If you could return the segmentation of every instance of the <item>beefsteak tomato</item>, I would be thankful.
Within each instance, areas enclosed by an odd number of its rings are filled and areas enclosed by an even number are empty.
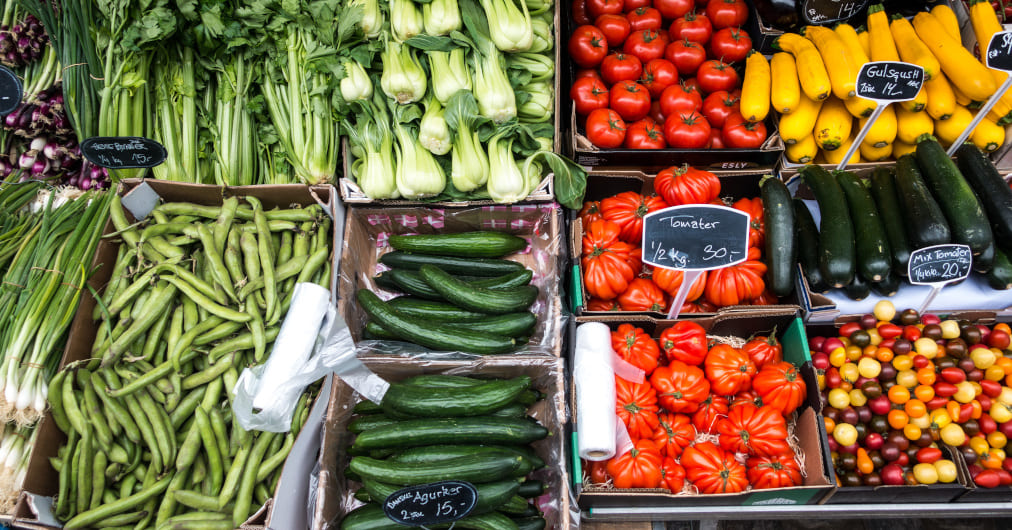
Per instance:
[[[659,338],[659,343],[668,361],[680,361],[693,366],[698,366],[702,364],[707,354],[707,344],[706,330],[698,324],[691,321],[681,320],[663,331]]]
[[[659,425],[657,398],[656,391],[649,382],[639,383],[630,382],[620,377],[616,377],[616,413],[618,417],[626,426],[630,437],[634,439],[645,438],[652,438]]]
[[[738,74],[733,67],[722,61],[714,59],[704,62],[699,68],[696,74],[696,78],[703,92],[710,93],[722,90],[731,91],[740,86],[740,79]]]
[[[664,413],[658,414],[659,423],[653,434],[654,442],[665,456],[676,458],[682,453],[683,449],[691,444],[695,440],[696,432],[688,417],[684,414]]]
[[[743,491],[748,485],[746,468],[734,458],[733,454],[725,451],[718,446],[711,442],[699,442],[685,449],[680,459],[681,464],[685,469],[687,479],[702,493],[737,493]]]
[[[643,75],[643,63],[635,56],[620,52],[616,52],[605,57],[600,66],[601,74],[603,81],[609,86],[618,84],[623,81],[637,81]]]
[[[659,98],[666,88],[679,82],[678,72],[674,64],[663,58],[650,60],[644,67],[641,82],[648,90],[652,98]]]
[[[623,119],[631,122],[645,118],[649,114],[651,103],[651,98],[647,88],[638,83],[630,81],[621,81],[611,87],[609,98],[609,106],[619,114]]]
[[[787,441],[788,434],[785,420],[778,410],[769,406],[758,407],[750,404],[744,404],[730,409],[726,418],[720,420],[717,425],[719,436],[720,446],[727,451],[746,453],[755,456],[771,456],[790,451],[790,446]]]
[[[632,244],[639,245],[642,239],[642,233],[643,217],[653,211],[667,207],[667,205],[663,199],[655,195],[645,196],[633,191],[629,191],[601,200],[601,212],[605,219],[617,223],[621,228],[620,238],[624,241]]]
[[[721,184],[719,178],[713,173],[703,170],[697,169],[686,164],[679,167],[672,166],[659,172],[654,180],[654,189],[669,205],[674,206],[686,204],[706,204],[719,197],[721,190]]]
[[[640,7],[632,11],[627,12],[626,15],[631,27],[631,31],[654,30],[660,30],[662,26],[662,14],[658,9],[651,7]]]
[[[698,410],[692,415],[692,422],[697,431],[710,434],[716,433],[716,425],[719,420],[727,415],[729,408],[728,398],[711,393],[700,405]]]
[[[611,335],[613,350],[624,360],[645,371],[648,376],[657,368],[660,355],[660,351],[656,341],[641,329],[625,322],[619,326]]]
[[[666,33],[661,30],[656,30],[649,29],[632,32],[623,45],[622,49],[625,53],[637,56],[641,61],[645,63],[664,56],[664,51],[669,41]]]
[[[772,333],[769,337],[759,336],[754,337],[745,343],[741,349],[749,356],[756,365],[758,369],[762,369],[765,365],[778,363],[782,361],[782,346]]]
[[[748,15],[748,7],[743,0],[713,0],[706,3],[706,14],[711,21],[714,28],[719,28],[738,27],[742,25],[746,22]]]
[[[744,390],[748,390],[751,386],[751,380],[757,372],[755,365],[744,352],[727,344],[715,344],[709,350],[704,360],[706,377],[709,381],[714,393],[727,396],[732,395]]]
[[[753,456],[746,461],[747,475],[750,483],[754,489],[763,489],[789,487],[800,485],[802,481],[801,471],[792,449],[791,451],[771,456]]]
[[[581,264],[584,276],[584,285],[590,295],[607,300],[613,299],[626,290],[630,281],[637,275],[629,261],[633,246],[619,240],[621,227],[615,223],[605,220],[596,220],[586,226],[582,242],[582,255]]]
[[[682,17],[690,11],[694,9],[695,0],[654,0],[654,5],[662,14],[665,19],[673,20]]]
[[[672,412],[692,413],[698,409],[700,403],[705,400],[710,391],[710,385],[700,368],[675,360],[668,365],[656,368],[650,378],[651,383],[658,392],[658,400],[665,409]]]
[[[661,487],[666,488],[673,493],[680,493],[684,486],[685,472],[683,467],[676,462],[674,458],[666,457],[663,461],[661,469],[662,480]]]
[[[599,16],[593,23],[605,35],[608,45],[613,48],[617,47],[624,42],[631,32],[631,25],[628,19],[622,14],[607,13]]]
[[[752,386],[762,399],[764,404],[772,407],[780,411],[781,415],[786,416],[793,412],[803,403],[806,396],[806,385],[800,373],[792,363],[782,361],[765,365],[753,379]]]
[[[726,27],[713,33],[710,43],[711,56],[729,64],[736,63],[744,60],[752,48],[752,41],[748,34],[736,27]]]
[[[634,442],[634,447],[628,452],[617,456],[608,461],[606,468],[608,474],[612,477],[614,486],[618,488],[655,488],[660,487],[662,478],[661,473],[662,458],[658,449],[652,440],[645,438]]]
[[[653,269],[652,277],[653,281],[664,291],[673,297],[677,296],[679,290],[682,284],[684,275],[683,271],[661,267],[657,267]],[[690,287],[689,293],[685,299],[686,302],[692,302],[698,299],[702,296],[706,280],[706,271],[702,271]]]
[[[703,100],[698,91],[683,83],[675,83],[665,88],[662,92],[659,100],[662,114],[666,117],[671,116],[679,112],[690,112],[698,110],[701,108]]]
[[[629,284],[628,289],[618,296],[618,301],[623,311],[649,311],[662,312],[666,310],[667,306],[667,300],[665,294],[652,280],[645,278],[634,278]]]
[[[603,220],[603,217],[600,211],[600,201],[586,201],[578,214],[579,217],[583,226],[587,227],[594,221],[599,220]]]
[[[598,298],[591,298],[586,305],[586,310],[591,311],[620,311],[621,308],[616,300],[606,300]]]
[[[760,259],[760,250],[756,247],[751,247],[748,252],[748,261],[726,267],[709,271],[704,295],[707,300],[717,306],[722,307],[746,303],[762,294],[765,288],[764,276],[767,267]]]
[[[669,34],[671,41],[675,41],[684,39],[706,45],[710,40],[713,28],[710,20],[705,14],[692,11],[687,13],[683,16],[674,20],[669,29]]]
[[[740,100],[730,96],[729,92],[721,90],[710,94],[703,100],[701,111],[713,128],[721,128],[725,126],[726,119],[734,113],[739,112],[740,106]]]
[[[680,75],[685,76],[694,76],[699,68],[706,59],[706,52],[701,44],[684,39],[671,42],[666,46],[664,57],[675,65]]]

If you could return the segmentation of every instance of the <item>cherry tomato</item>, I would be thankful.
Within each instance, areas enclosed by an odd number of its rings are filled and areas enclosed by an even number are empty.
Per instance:
[[[590,25],[593,21],[587,13],[587,0],[574,0],[572,4],[572,17],[576,24],[581,25]]]
[[[710,44],[711,56],[727,63],[735,63],[744,60],[752,48],[752,41],[747,33],[735,27],[730,27],[717,30],[711,37]]]
[[[648,117],[633,123],[628,126],[624,147],[631,149],[662,149],[668,147],[662,130],[652,118]]]
[[[697,112],[682,111],[668,116],[664,125],[665,137],[670,147],[696,149],[705,147],[710,138],[711,127],[704,117]]]
[[[626,127],[625,123],[619,114],[613,110],[608,108],[601,108],[593,111],[588,115],[586,127],[587,133],[587,137],[595,146],[607,149],[619,147],[623,144],[626,134]]]
[[[668,38],[666,32],[655,30],[641,30],[630,34],[623,46],[623,51],[628,54],[635,55],[644,63],[654,59],[663,57],[665,48],[668,43]]]
[[[711,149],[721,149],[725,148],[723,141],[722,134],[722,130],[718,128],[711,128],[710,140],[707,147]]]
[[[607,14],[622,14],[624,9],[624,4],[623,0],[586,0],[587,4],[587,13],[591,18],[595,20],[602,15]]]
[[[672,20],[682,17],[694,8],[694,0],[654,0],[654,5],[661,13],[665,19]]]
[[[609,55],[603,60],[600,66],[601,74],[603,80],[607,85],[612,86],[622,81],[635,81],[639,79],[643,73],[643,67],[640,59],[633,55],[617,52]]]
[[[641,84],[629,81],[622,81],[611,87],[609,104],[610,108],[614,110],[626,121],[635,121],[646,117],[650,110],[651,100],[648,90]]]
[[[602,80],[590,77],[584,77],[576,80],[571,88],[570,97],[573,101],[576,112],[581,115],[586,115],[594,110],[607,107],[609,102],[609,90]]]
[[[730,65],[718,60],[710,60],[703,63],[697,72],[696,77],[703,92],[710,93],[722,90],[730,91],[739,86],[740,81],[737,73]]]
[[[712,26],[709,19],[703,14],[699,14],[691,11],[684,16],[675,20],[671,25],[669,29],[670,38],[673,41],[685,39],[702,44],[706,44],[710,40],[712,32]]]
[[[665,117],[671,116],[679,112],[689,112],[698,111],[702,106],[702,98],[698,92],[682,83],[672,85],[666,88],[662,93],[660,100],[661,110]]]
[[[701,111],[711,125],[711,127],[718,128],[724,128],[726,119],[730,114],[739,112],[740,106],[740,101],[736,98],[732,98],[727,91],[718,91],[710,94],[703,100]]]
[[[570,38],[568,45],[568,50],[571,57],[576,64],[581,67],[586,68],[597,66],[606,57],[608,50],[607,43],[605,35],[597,27],[590,25],[584,25],[577,28]]]
[[[760,122],[756,123],[747,122],[739,113],[734,113],[727,117],[723,130],[723,137],[725,145],[730,148],[745,148],[752,149],[759,148],[767,138],[767,131],[764,123]]]
[[[677,70],[674,64],[665,59],[653,59],[647,63],[643,70],[643,76],[641,82],[648,90],[653,98],[659,98],[665,89],[674,84],[678,83],[679,79]]]
[[[662,26],[662,15],[658,9],[651,7],[640,7],[633,11],[627,13],[626,16],[630,24],[631,31],[638,31],[650,29],[655,30],[660,30]]]
[[[748,7],[743,0],[713,0],[706,3],[706,14],[712,22],[714,28],[738,27],[744,24],[748,16]]]
[[[1000,485],[1001,478],[998,472],[992,469],[986,469],[977,474],[973,479],[976,485],[985,488],[994,488]]]
[[[603,14],[596,19],[594,24],[605,36],[610,47],[617,47],[624,42],[631,32],[631,26],[627,18],[619,14]]]
[[[699,68],[706,60],[706,53],[702,46],[698,43],[683,39],[672,42],[666,46],[665,50],[664,57],[675,65],[680,75],[684,76],[689,75],[694,75]]]

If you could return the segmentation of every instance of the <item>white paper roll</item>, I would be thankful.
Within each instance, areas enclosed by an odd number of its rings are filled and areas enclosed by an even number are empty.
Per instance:
[[[616,407],[615,378],[613,367],[614,352],[611,346],[611,332],[607,325],[600,323],[584,323],[577,328],[574,361],[574,377],[576,389],[578,446],[578,452],[582,458],[592,461],[606,460],[614,456],[616,451]]]

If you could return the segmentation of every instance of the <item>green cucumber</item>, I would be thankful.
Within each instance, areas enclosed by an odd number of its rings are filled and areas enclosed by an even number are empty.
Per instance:
[[[855,274],[851,282],[842,288],[846,296],[856,301],[862,300],[870,295],[871,289],[870,283],[859,274]]]
[[[394,280],[392,275],[390,274],[391,270],[384,271],[377,275],[373,279],[375,284],[382,289],[389,291],[399,292],[401,288]]]
[[[454,529],[475,530],[517,530],[518,528],[512,519],[498,512],[494,511],[483,514],[465,517],[452,523]],[[444,528],[450,528],[449,524]]]
[[[506,503],[499,508],[498,511],[509,516],[519,515],[527,513],[530,504],[529,500],[519,495],[515,495]]]
[[[899,276],[893,272],[889,274],[884,278],[877,282],[872,282],[870,285],[871,290],[880,295],[887,298],[894,296],[898,291],[900,284]]]
[[[395,419],[383,414],[368,414],[370,415],[360,416],[355,418],[350,421],[347,427],[348,431],[356,434],[382,426],[392,425],[404,420]]]
[[[365,488],[361,488],[356,490],[353,496],[357,500],[364,502],[370,502],[372,499],[371,495]]]
[[[415,528],[406,525],[402,525],[393,521],[387,517],[383,509],[379,504],[373,503],[369,503],[354,510],[346,515],[342,520],[340,524],[341,530],[398,530],[410,528]]]
[[[392,306],[383,301],[374,293],[366,289],[360,289],[357,294],[357,300],[369,316],[384,328],[402,339],[436,350],[483,354],[497,354],[506,353],[513,350],[516,344],[514,339],[497,335],[470,331],[434,322],[428,322],[402,314]]]
[[[537,287],[528,285],[511,289],[492,290],[473,286],[454,278],[450,273],[432,265],[423,265],[419,270],[422,277],[431,287],[452,303],[464,309],[492,314],[499,314],[523,311],[530,307],[537,298],[539,291]]]
[[[513,453],[497,452],[427,463],[402,463],[361,456],[353,457],[349,464],[349,469],[364,479],[370,479],[403,486],[423,484],[445,480],[461,480],[476,483],[493,482],[516,476],[516,471],[530,465]]]
[[[469,417],[462,418],[406,420],[395,425],[380,427],[360,434],[351,446],[362,449],[403,448],[435,444],[461,444],[476,443],[513,445],[525,444],[548,437],[548,429],[533,421],[524,418]]]
[[[492,380],[479,385],[455,388],[429,388],[406,384],[392,383],[381,401],[384,410],[421,417],[448,417],[479,416],[502,408],[514,402],[531,384],[531,379],[527,375],[505,380]]]
[[[477,312],[468,311],[446,302],[440,302],[425,300],[414,297],[403,296],[392,299],[388,304],[406,317],[439,322],[469,322],[488,318],[488,314]]]
[[[547,522],[542,516],[534,516],[532,517],[526,517],[514,519],[514,522],[517,526],[518,530],[545,530]]]
[[[522,457],[531,464],[533,469],[539,469],[545,466],[545,462],[526,446],[487,445],[434,445],[409,448],[390,458],[394,461],[407,463],[432,462],[492,452],[508,452]]]
[[[1007,253],[1001,249],[996,249],[995,253],[995,257],[992,268],[987,274],[987,280],[988,284],[992,289],[1001,290],[1006,290],[1012,288],[1012,261]]]
[[[824,292],[829,288],[819,267],[819,254],[818,250],[819,240],[818,230],[810,211],[802,199],[794,198],[793,203],[795,214],[795,222],[797,233],[798,260],[810,290],[814,292]]]
[[[952,238],[950,227],[942,210],[931,193],[912,154],[900,156],[896,163],[896,176],[897,196],[900,202],[909,241],[913,249],[949,243]]]
[[[367,399],[364,399],[354,405],[353,410],[354,414],[381,414],[383,411],[379,405]]]
[[[482,332],[517,338],[530,336],[536,323],[537,317],[532,313],[525,311],[524,312],[512,313],[501,315],[492,315],[477,321],[462,323],[445,322],[444,325],[475,332]],[[368,322],[366,330],[373,338],[390,340],[398,337],[394,334],[384,329],[377,322]]]
[[[819,265],[825,281],[832,287],[841,287],[850,283],[855,274],[856,267],[855,250],[855,235],[852,221],[843,192],[836,180],[828,171],[818,165],[808,165],[801,169],[800,173],[804,181],[814,193],[820,209],[821,215],[819,243]]]
[[[857,273],[869,281],[881,281],[892,269],[892,255],[884,226],[872,196],[860,178],[850,172],[844,171],[836,174],[837,181],[844,193],[850,211],[855,233],[855,246],[857,262]]]
[[[532,498],[539,497],[547,491],[546,485],[542,482],[538,480],[526,480],[520,484],[520,487],[517,493],[518,494],[526,498]]]
[[[421,277],[417,271],[398,269],[392,269],[381,274],[377,279],[383,276],[384,280],[394,284],[394,289],[409,295],[431,300],[446,300],[443,296],[429,286]],[[483,278],[479,280],[465,281],[471,286],[489,289],[506,289],[520,287],[529,284],[533,276],[533,272],[528,269],[490,278]]]
[[[486,382],[487,380],[473,378],[465,376],[441,374],[424,374],[411,377],[400,382],[402,383],[425,387],[441,388],[452,387],[462,387],[478,385]]]
[[[490,416],[501,417],[510,417],[519,418],[526,415],[528,407],[518,402],[516,402],[496,410],[489,413]]]
[[[971,143],[965,143],[956,152],[958,166],[963,176],[975,192],[977,197],[983,205],[991,224],[994,239],[997,245],[1006,251],[1012,251],[1012,189],[984,153]]]
[[[869,189],[873,197],[887,237],[892,254],[893,274],[900,276],[906,276],[911,249],[904,225],[903,216],[896,189],[895,175],[892,168],[878,167],[873,172],[869,182]]]
[[[424,254],[444,256],[454,256],[468,258],[498,258],[525,249],[528,245],[527,241],[520,237],[502,232],[488,231],[473,231],[464,233],[448,234],[391,235],[388,240],[390,246],[396,250]]]
[[[949,223],[954,242],[968,245],[975,258],[985,252],[988,246],[993,244],[993,237],[990,224],[982,206],[972,189],[955,164],[936,140],[929,138],[918,142],[916,149],[917,162],[923,173],[925,181],[937,200]]]
[[[761,193],[765,223],[765,255],[767,266],[767,281],[772,292],[778,296],[788,296],[794,289],[794,274],[796,269],[797,253],[794,212],[790,192],[782,181],[775,177],[765,177],[761,182]]]
[[[436,266],[452,274],[480,276],[499,276],[524,270],[525,266],[519,262],[501,259],[471,259],[465,258],[414,254],[398,251],[393,251],[380,256],[380,263],[395,268],[414,270],[419,270],[421,266],[426,264]]]
[[[474,485],[478,493],[476,503],[469,515],[476,515],[495,510],[508,502],[517,494],[520,484],[515,478]],[[388,496],[403,488],[399,486],[364,478],[363,485],[369,496],[375,499],[382,504]]]

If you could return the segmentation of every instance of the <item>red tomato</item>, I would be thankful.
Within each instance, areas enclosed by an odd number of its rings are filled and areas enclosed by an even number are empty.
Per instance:
[[[739,112],[740,102],[738,98],[732,98],[727,91],[718,91],[710,94],[703,100],[701,112],[713,128],[723,128],[727,117],[733,113]]]
[[[670,38],[673,41],[685,39],[702,44],[706,44],[710,40],[712,32],[712,27],[709,19],[703,14],[698,14],[694,12],[690,12],[684,16],[675,20],[671,25],[669,29]]]
[[[684,78],[682,82],[687,86],[698,92],[702,95],[704,92],[701,87],[697,78],[695,77]],[[740,94],[739,97],[740,100]]]
[[[699,110],[702,106],[702,98],[699,92],[689,87],[683,83],[672,85],[665,89],[660,97],[661,111],[665,117],[671,116],[679,112],[686,111],[690,112]]]
[[[740,113],[735,113],[727,117],[723,131],[723,136],[724,144],[730,148],[757,148],[761,146],[766,139],[767,135],[765,124],[761,122],[755,123],[748,122],[742,117]]]
[[[614,110],[625,120],[630,121],[640,120],[648,115],[650,109],[651,99],[648,90],[641,84],[629,81],[623,81],[611,87],[609,107]]]
[[[662,149],[668,147],[662,130],[652,118],[648,117],[629,125],[627,131],[624,147],[631,149]]]
[[[683,16],[694,8],[694,0],[654,0],[654,5],[662,14],[665,19],[669,20],[673,20]]]
[[[577,70],[574,76],[574,80],[586,77],[596,79],[603,82],[603,80],[597,68],[582,68]]]
[[[621,14],[624,9],[624,4],[623,0],[586,0],[587,4],[587,12],[590,17],[595,20],[603,14]]]
[[[665,138],[671,147],[696,149],[705,147],[709,140],[711,127],[704,117],[697,112],[684,111],[668,116],[664,125]]]
[[[706,14],[712,22],[714,28],[738,27],[744,24],[748,16],[748,7],[743,0],[713,0],[706,3]]]
[[[593,21],[587,13],[587,0],[574,0],[572,4],[572,19],[579,25],[590,25]]]
[[[631,12],[643,7],[649,7],[653,4],[651,0],[624,0],[624,11],[627,13]]]
[[[599,79],[588,77],[584,77],[576,80],[571,88],[570,97],[573,101],[577,114],[586,115],[594,110],[607,107],[609,102],[609,92],[607,86]]]
[[[730,65],[718,60],[710,60],[703,63],[697,72],[696,77],[702,90],[707,93],[710,93],[722,90],[730,91],[739,86],[740,81],[737,73]]]
[[[568,50],[571,57],[578,66],[586,68],[597,66],[605,57],[608,51],[606,37],[597,27],[590,25],[584,25],[577,28],[576,29],[570,39],[568,45]]]
[[[671,62],[664,59],[653,59],[646,64],[643,71],[643,76],[641,81],[647,88],[653,98],[659,98],[665,89],[674,84],[678,83],[679,79],[677,69]]]
[[[664,115],[659,100],[652,101],[649,116],[651,118],[658,123],[664,123]]]
[[[752,48],[752,41],[747,33],[735,27],[728,27],[716,31],[712,36],[710,43],[711,55],[727,63],[733,63],[741,61],[745,59],[748,53]]]
[[[711,128],[710,141],[707,147],[711,149],[721,149],[725,148],[722,136],[722,130],[719,128]]]
[[[623,43],[629,35],[631,31],[631,26],[627,18],[619,14],[605,14],[600,16],[595,20],[594,24],[605,36],[610,47],[616,47]]]
[[[651,7],[640,7],[633,11],[627,13],[626,15],[631,27],[631,31],[639,31],[649,29],[656,30],[660,30],[662,26],[662,15],[658,9]]]
[[[623,144],[626,134],[626,127],[625,123],[619,114],[612,109],[604,108],[593,110],[588,116],[586,127],[587,137],[595,146],[607,149],[619,147]]]
[[[623,46],[624,53],[635,55],[643,62],[648,62],[653,59],[662,58],[668,42],[667,34],[665,32],[656,30],[641,30],[630,34]]]
[[[612,86],[622,81],[635,81],[639,79],[643,73],[643,67],[640,59],[633,55],[619,52],[608,55],[602,62],[600,66],[602,78],[607,85]]]
[[[696,72],[706,59],[706,52],[701,44],[684,39],[669,43],[665,49],[664,57],[675,65],[680,75],[695,75]]]

